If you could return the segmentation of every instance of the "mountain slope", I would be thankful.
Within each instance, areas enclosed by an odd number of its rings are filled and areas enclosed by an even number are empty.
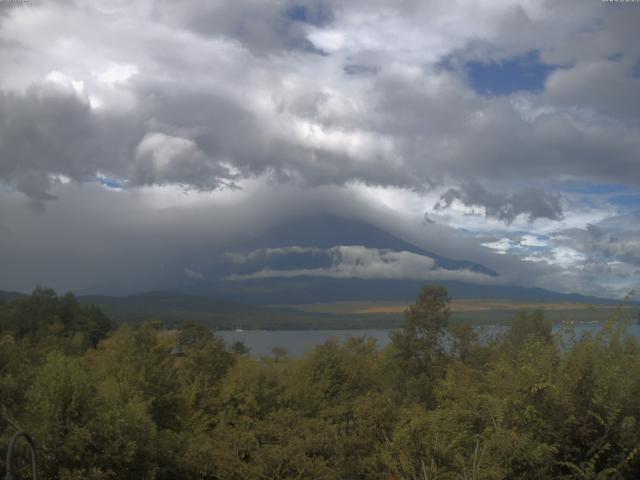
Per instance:
[[[497,273],[486,266],[466,260],[447,258],[416,246],[364,221],[331,215],[313,215],[283,222],[252,238],[238,240],[226,254],[239,260],[230,262],[217,271],[205,272],[207,281],[192,281],[183,287],[183,292],[256,305],[278,305],[358,300],[413,300],[422,285],[430,282],[447,286],[453,298],[468,299],[496,298],[516,300],[605,303],[609,300],[572,294],[564,294],[543,289],[512,286],[465,283],[468,271],[491,277],[498,277]],[[347,259],[353,263],[335,266],[336,252],[335,247],[364,246],[362,261],[367,261],[366,255],[372,252],[406,252],[433,259],[438,272],[425,267],[423,280],[421,267],[412,271],[410,276],[390,276],[383,278],[376,276],[394,265],[384,263],[383,253],[378,255],[373,275],[354,274],[360,260],[357,252]],[[450,278],[450,280],[426,280],[429,278]],[[414,259],[410,257],[409,263],[413,266]]]
[[[338,246],[359,245],[371,248],[398,251],[405,251],[433,258],[439,267],[449,270],[468,270],[492,276],[497,276],[496,272],[483,265],[465,260],[451,259],[420,248],[368,223],[354,219],[346,219],[331,215],[315,215],[296,219],[277,225],[258,237],[250,240],[243,245],[244,249],[251,249],[283,247],[291,246],[327,248]]]
[[[8,302],[21,298],[25,297],[28,295],[22,293],[0,290],[0,301],[7,302]]]

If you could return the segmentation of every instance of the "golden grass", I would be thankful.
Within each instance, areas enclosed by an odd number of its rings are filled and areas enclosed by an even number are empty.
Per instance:
[[[462,300],[453,300],[451,306],[452,312],[469,312],[498,310],[543,309],[549,311],[578,310],[590,308],[599,309],[610,309],[611,305],[602,305],[592,306],[588,304],[576,303],[552,303],[493,299],[464,299]],[[295,308],[306,312],[319,313],[350,314],[369,314],[402,313],[411,302],[391,301],[347,301],[343,302],[333,302],[310,304],[302,304],[288,305],[288,307]]]

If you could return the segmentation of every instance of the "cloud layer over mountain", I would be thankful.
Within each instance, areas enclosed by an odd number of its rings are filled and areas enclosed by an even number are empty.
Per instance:
[[[235,273],[228,276],[229,280],[236,280],[274,278],[286,278],[306,276],[340,278],[414,280],[434,281],[453,280],[480,283],[491,283],[497,281],[493,276],[464,269],[451,270],[438,267],[433,258],[408,251],[396,251],[385,249],[370,248],[359,245],[342,245],[325,249],[293,246],[284,248],[269,248],[251,252],[245,256],[234,254],[227,254],[233,263],[244,263],[261,257],[268,262],[266,267],[250,273]],[[325,259],[329,265],[312,268],[280,269],[271,268],[269,261],[272,257],[293,255],[310,254],[317,259]]]

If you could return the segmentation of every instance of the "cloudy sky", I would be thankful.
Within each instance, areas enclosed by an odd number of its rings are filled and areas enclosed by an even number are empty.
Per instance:
[[[443,256],[474,261],[497,271],[501,282],[619,298],[640,281],[640,3],[585,0],[388,1],[286,0],[0,0],[0,289],[25,291],[40,283],[60,289],[138,291],[207,278],[206,267],[234,244],[291,218],[326,213],[369,222],[405,240]],[[393,272],[381,272],[382,278],[415,278],[430,261],[404,252],[343,251],[332,251],[346,265],[393,260]],[[337,268],[357,276],[380,268]]]

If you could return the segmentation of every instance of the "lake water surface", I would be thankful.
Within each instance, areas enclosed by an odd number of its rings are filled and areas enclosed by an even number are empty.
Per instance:
[[[391,329],[364,329],[360,330],[279,330],[275,331],[259,330],[235,331],[217,331],[227,343],[242,341],[250,349],[251,355],[256,356],[271,355],[273,347],[286,347],[290,356],[299,356],[311,350],[317,345],[324,343],[329,337],[335,337],[342,341],[350,337],[360,337],[364,336],[374,338],[382,348],[390,342],[389,334]],[[506,331],[508,327],[501,325],[489,325],[475,327],[481,339],[487,339]],[[578,323],[572,326],[576,339],[588,332],[595,333],[602,329],[603,323]],[[571,333],[566,326],[559,324],[554,327],[554,333],[561,334],[563,339],[569,340]],[[640,341],[640,325],[630,325],[627,331]]]

